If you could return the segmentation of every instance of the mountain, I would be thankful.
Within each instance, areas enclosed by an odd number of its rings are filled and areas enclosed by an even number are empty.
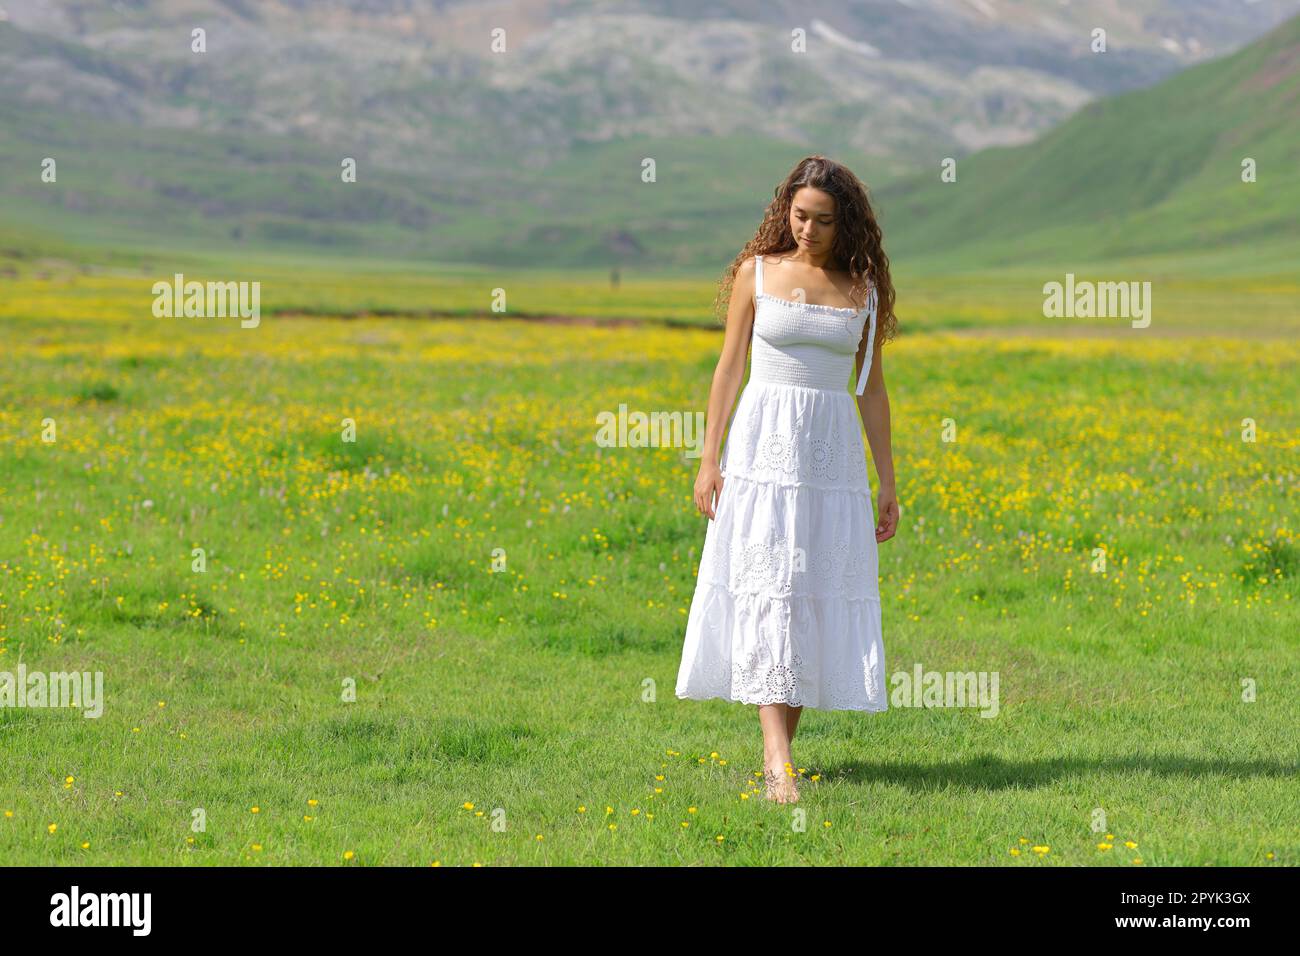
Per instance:
[[[947,265],[979,266],[1117,259],[1255,246],[1290,248],[1292,266],[1300,249],[1300,16],[1226,58],[1189,69],[1156,86],[1092,102],[1068,121],[1027,146],[985,150],[958,161],[956,182],[941,183],[937,158],[932,171],[893,183],[878,193],[888,252],[895,259],[933,258]],[[1257,182],[1242,181],[1243,162],[1254,161]]]
[[[0,0],[0,223],[87,242],[283,247],[509,264],[594,265],[621,262],[682,266],[724,256],[753,225],[773,185],[797,158],[815,150],[845,159],[875,187],[932,165],[934,156],[966,157],[980,149],[1029,143],[1096,98],[1141,88],[1245,44],[1300,8],[1300,0],[939,0],[869,0],[853,5],[667,0],[515,0],[495,4],[400,0]],[[57,183],[41,182],[40,165],[47,156],[58,161]],[[1107,30],[1108,50],[1100,55],[1088,47],[1095,27]],[[339,169],[348,157],[357,162],[357,182],[343,183]],[[640,177],[647,156],[657,165],[653,184]],[[192,50],[193,30],[204,30],[204,52]],[[801,31],[806,51],[792,50],[792,31]]]

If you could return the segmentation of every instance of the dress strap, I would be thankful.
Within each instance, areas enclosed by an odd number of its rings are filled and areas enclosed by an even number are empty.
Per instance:
[[[760,255],[755,255],[756,296],[762,294],[763,290],[762,270],[763,262],[763,257]]]
[[[869,319],[867,337],[868,347],[855,391],[859,396],[864,393],[870,369],[873,359],[877,313],[878,297],[874,281],[868,297],[867,308]]]

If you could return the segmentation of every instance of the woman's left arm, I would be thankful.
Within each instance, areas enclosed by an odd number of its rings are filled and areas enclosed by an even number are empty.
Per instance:
[[[872,349],[872,361],[863,393],[856,398],[879,479],[879,488],[876,498],[878,517],[876,528],[877,543],[894,537],[899,518],[899,507],[896,495],[895,478],[892,454],[890,408],[883,370],[882,350],[878,341]],[[859,381],[867,347],[865,335],[856,358],[854,381]]]

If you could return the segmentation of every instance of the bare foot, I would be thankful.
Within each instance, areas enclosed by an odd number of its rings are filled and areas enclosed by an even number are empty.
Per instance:
[[[769,767],[764,769],[764,778],[766,786],[766,799],[782,804],[799,802],[799,795],[791,763],[786,762],[781,770],[776,770]]]

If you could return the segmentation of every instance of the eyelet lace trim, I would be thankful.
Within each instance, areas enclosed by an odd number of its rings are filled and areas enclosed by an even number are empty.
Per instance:
[[[801,708],[816,676],[809,673],[804,658],[792,648],[788,660],[776,659],[772,649],[776,644],[771,633],[762,635],[744,656],[712,656],[702,661],[688,685],[678,687],[678,695],[700,699],[716,697],[747,704],[763,705],[781,703]],[[855,665],[837,666],[813,698],[817,708],[880,712],[888,709],[881,672],[884,662],[883,645],[878,640],[871,643]],[[802,615],[807,609],[778,598],[758,597],[759,601],[776,600],[766,628],[788,633],[807,633],[807,624]],[[715,633],[724,623],[721,609],[715,602],[707,613],[702,626]],[[722,585],[714,585],[723,600],[733,602],[737,599]],[[873,597],[846,601],[879,600]]]
[[[799,683],[803,664],[802,658],[798,655],[793,655],[788,663],[774,661],[766,644],[761,642],[745,659],[733,662],[731,678],[732,691],[740,696],[747,703],[784,703],[802,707]]]
[[[793,653],[787,662],[774,659],[768,643],[761,642],[744,657],[733,661],[728,675],[721,665],[707,678],[711,693],[742,703],[755,705],[782,704],[795,707],[804,707],[804,689],[810,680],[802,656]],[[827,700],[818,704],[821,708],[882,711],[887,709],[884,688],[877,663],[871,655],[863,655],[857,667],[837,668],[827,689]]]
[[[791,660],[791,665],[777,664],[765,665],[757,660],[752,659],[744,664],[734,664],[732,671],[732,698],[746,704],[764,705],[781,703],[794,707],[804,707],[801,686],[804,671],[802,659],[796,654]],[[879,681],[877,668],[870,658],[864,657],[858,670],[842,669],[837,671],[829,691],[829,709],[884,710],[884,693]]]
[[[873,581],[868,551],[852,553],[845,537],[839,536],[833,545],[809,554],[802,548],[793,547],[783,538],[770,542],[735,543],[730,550],[730,582],[714,581],[732,593],[761,593],[776,597],[800,597],[878,598],[878,582]]]
[[[828,437],[810,436],[806,431],[802,414],[793,424],[790,431],[766,429],[761,419],[763,405],[762,401],[752,401],[747,431],[743,432],[733,429],[729,439],[740,446],[727,455],[729,470],[744,474],[751,471],[756,474],[766,471],[776,473],[783,478],[815,480],[858,486],[865,485],[867,478],[865,448],[858,433],[856,441],[849,439],[837,423]],[[760,436],[750,446],[746,441],[747,434]]]

